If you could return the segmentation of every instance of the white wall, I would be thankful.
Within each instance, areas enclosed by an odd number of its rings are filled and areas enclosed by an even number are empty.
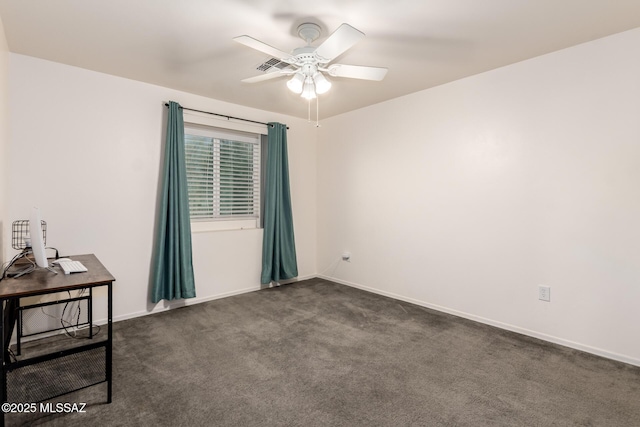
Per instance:
[[[0,265],[6,261],[5,256],[6,251],[4,238],[9,230],[7,214],[7,168],[9,163],[8,156],[9,137],[8,96],[8,78],[9,72],[8,68],[9,60],[9,53],[3,25],[0,17]]]
[[[0,150],[8,177],[8,194],[0,197],[7,222],[27,217],[31,206],[38,205],[49,224],[49,243],[67,254],[94,252],[118,279],[115,286],[115,319],[121,319],[168,307],[148,304],[148,282],[165,112],[164,101],[174,100],[185,106],[263,121],[286,121],[300,277],[320,274],[345,283],[640,365],[640,29],[589,43],[323,121],[319,131],[302,120],[15,54],[9,54],[10,114],[0,112]],[[258,288],[261,238],[257,230],[195,234],[193,238],[198,298],[194,302]],[[6,43],[0,36],[0,83],[6,84]],[[551,285],[552,302],[544,303],[537,300],[537,285]],[[338,261],[343,250],[352,251],[351,263]],[[2,134],[11,122],[9,144]],[[63,188],[80,196],[65,196]]]
[[[640,365],[640,76],[640,29],[630,31],[325,120],[318,139],[318,267],[322,275],[339,281],[634,364]],[[537,297],[539,284],[551,286],[551,303],[540,302]],[[344,250],[352,251],[351,263],[337,261]]]
[[[9,214],[11,220],[27,218],[32,206],[38,206],[48,225],[48,245],[55,246],[64,254],[95,253],[117,279],[114,289],[114,316],[116,320],[183,304],[184,302],[149,304],[149,276],[161,155],[166,117],[165,101],[174,100],[187,107],[260,121],[281,121],[291,126],[288,135],[291,180],[299,274],[302,278],[316,273],[316,207],[316,129],[303,120],[226,103],[169,89],[16,54],[10,55],[11,120]],[[193,240],[197,298],[186,302],[194,302],[259,288],[262,234],[259,230],[194,233]],[[96,318],[106,318],[105,311]]]

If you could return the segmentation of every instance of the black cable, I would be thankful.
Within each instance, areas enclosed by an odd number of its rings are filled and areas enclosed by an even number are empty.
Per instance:
[[[70,302],[66,301],[63,311],[60,318],[61,325],[65,332],[68,337],[76,339],[89,339],[89,337],[81,337],[71,334],[65,325],[64,317],[66,309]],[[77,300],[78,308],[78,312],[76,320],[76,331],[71,331],[75,333],[79,328],[79,324],[81,313],[81,309],[80,300]],[[100,325],[89,324],[89,328],[94,326],[98,328],[97,332],[93,336],[99,335],[101,329]],[[83,295],[86,289],[81,289],[79,296]],[[70,291],[67,291],[70,299],[71,297]]]
[[[13,362],[17,362],[17,357],[11,348],[8,348],[8,351],[11,359],[12,357],[13,361]]]
[[[62,327],[65,331],[66,334],[70,337],[72,337],[68,330],[67,329],[64,323],[64,318],[65,312],[69,303],[69,301],[67,301],[64,307],[60,318],[60,322]],[[70,292],[71,291],[67,291],[68,293],[69,298],[71,297]]]
[[[22,275],[30,273],[35,269],[35,264],[28,256],[30,252],[28,248],[24,248],[21,252],[16,255],[8,262],[5,265],[0,276],[0,281],[8,277],[13,277],[18,275]],[[16,272],[10,275],[7,274],[9,270],[20,258],[26,258],[31,264],[31,266],[22,271]],[[55,256],[57,260],[60,257],[57,249],[53,247],[48,247],[45,249],[51,249],[55,251],[56,255]]]
[[[76,339],[78,339],[81,337],[77,337],[75,334],[76,331],[73,331],[74,334],[72,335],[67,328],[65,324],[64,318],[66,310],[70,302],[71,301],[67,301],[64,307],[61,315],[60,320],[61,325],[65,332],[68,337]],[[71,294],[70,291],[66,291],[68,292],[68,297],[71,298]]]
[[[56,260],[59,259],[59,253],[57,249],[58,248],[52,247],[45,247],[45,249],[51,249],[55,251],[55,258]]]
[[[8,270],[15,262],[16,261],[23,256],[24,256],[24,251],[16,255],[8,262],[7,262],[3,268],[2,277],[1,275],[0,280],[5,278],[6,274]]]
[[[76,326],[76,330],[80,329],[79,328],[79,324],[81,313],[81,307],[80,300],[78,300],[77,303],[77,311]],[[84,293],[84,289],[80,292],[79,296],[81,297]]]
[[[78,301],[78,313],[76,321],[76,329],[79,331],[80,327],[81,307],[80,301]],[[98,335],[100,333],[101,329],[100,325],[98,325],[90,324],[87,320],[88,328],[90,328],[97,327],[97,331],[92,335],[94,336]],[[86,290],[86,288],[84,288],[80,290],[79,297],[81,297],[85,294]],[[85,337],[88,339],[91,337]],[[77,337],[80,338],[82,337]]]
[[[25,249],[13,257],[9,262],[4,265],[6,265],[3,269],[2,275],[0,279],[1,280],[7,277],[8,270],[12,267],[15,262],[23,257],[27,259],[32,265],[28,267],[29,271],[24,271],[18,272],[8,277],[12,277],[21,273],[24,274],[31,272],[35,269],[35,265],[33,261],[28,258],[27,256],[29,252]]]

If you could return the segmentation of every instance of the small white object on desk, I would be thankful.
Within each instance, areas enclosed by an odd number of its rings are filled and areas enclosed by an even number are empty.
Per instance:
[[[65,274],[84,272],[87,272],[88,270],[81,262],[77,261],[62,261],[58,260],[58,265],[61,267]]]

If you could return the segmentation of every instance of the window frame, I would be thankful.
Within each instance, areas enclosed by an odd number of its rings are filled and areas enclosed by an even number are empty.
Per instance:
[[[260,151],[258,163],[260,169],[258,175],[258,195],[259,199],[257,217],[240,218],[236,217],[226,218],[222,217],[214,218],[190,218],[192,233],[215,231],[261,229],[262,227],[264,204],[264,170],[266,151],[266,126],[262,125],[257,126],[240,123],[229,123],[209,117],[205,117],[198,114],[188,114],[184,111],[184,128],[185,136],[195,129],[200,134],[204,133],[208,136],[215,135],[224,139],[232,139],[237,136],[249,137],[257,146]]]

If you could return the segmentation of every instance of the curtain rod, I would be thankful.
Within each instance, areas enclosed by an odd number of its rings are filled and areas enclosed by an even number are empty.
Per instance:
[[[273,127],[273,125],[268,125],[270,124],[262,122],[246,119],[240,118],[216,113],[193,109],[181,106],[179,107],[183,109],[183,110],[187,110],[206,114],[213,115],[225,118],[229,120],[230,119],[238,120]],[[169,107],[169,103],[167,103],[163,104],[167,107]],[[286,128],[289,129],[288,125]]]

